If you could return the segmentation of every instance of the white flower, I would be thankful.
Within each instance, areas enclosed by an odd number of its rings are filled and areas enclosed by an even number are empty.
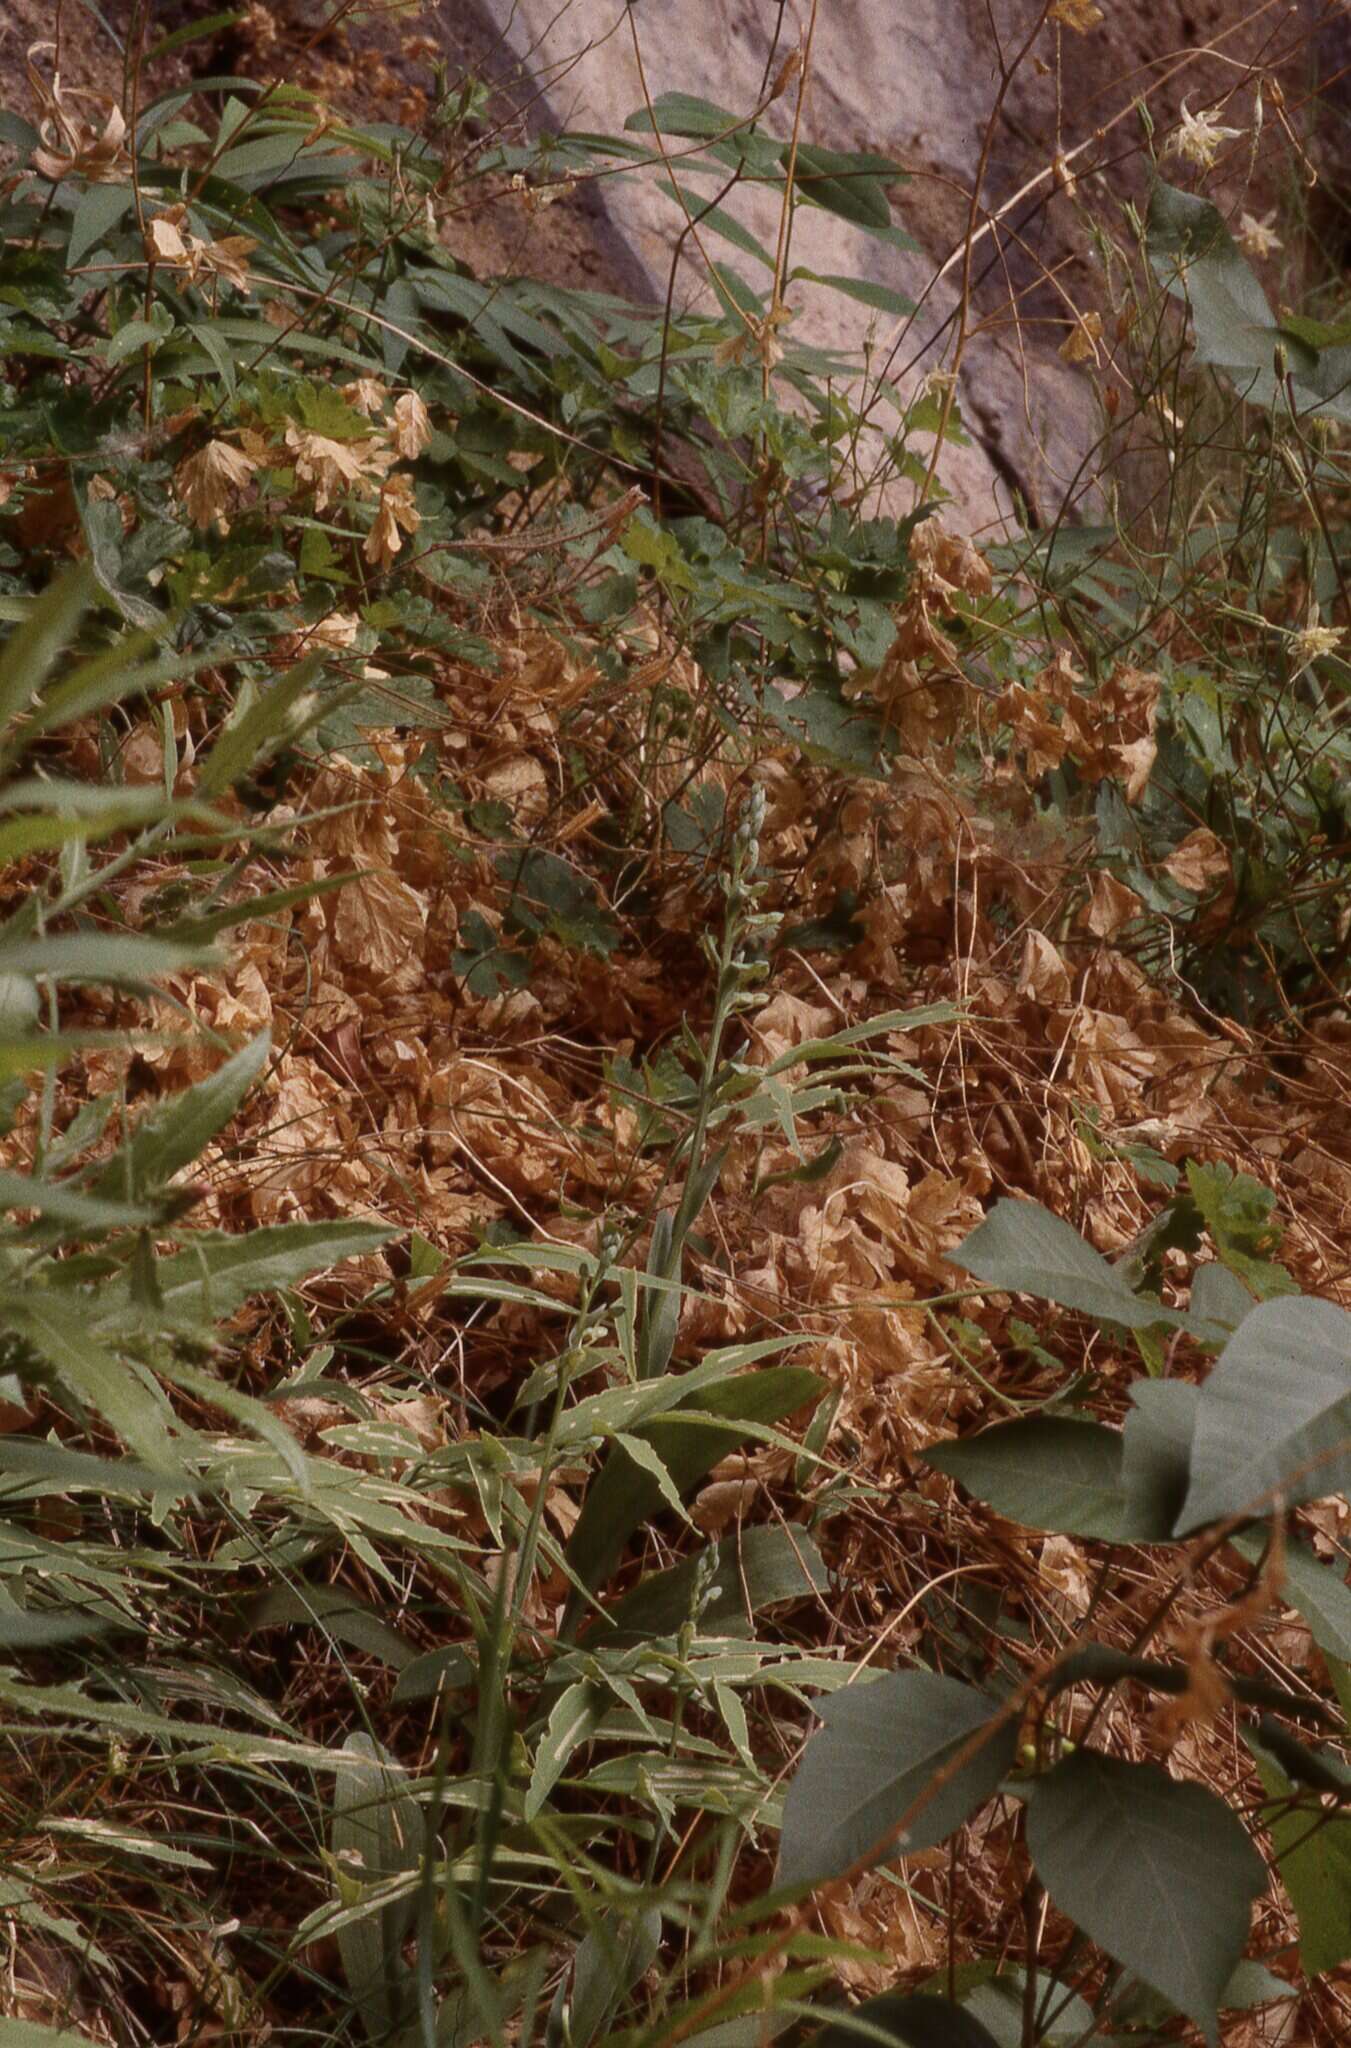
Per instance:
[[[1183,100],[1180,126],[1168,142],[1167,149],[1204,169],[1211,168],[1221,147],[1225,142],[1238,139],[1244,131],[1220,125],[1206,112],[1194,117]]]

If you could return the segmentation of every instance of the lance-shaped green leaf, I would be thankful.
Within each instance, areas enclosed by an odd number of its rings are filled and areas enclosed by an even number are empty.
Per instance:
[[[1001,2048],[995,2036],[977,2017],[944,1998],[923,1994],[904,1996],[886,1992],[860,2003],[818,2031],[809,2048]]]
[[[1301,1297],[1271,1300],[1254,1307],[1231,1338],[1199,1393],[1191,1448],[1189,1489],[1175,1529],[1181,1535],[1226,1516],[1262,1512],[1279,1494],[1288,1506],[1344,1489],[1351,1478],[1351,1314],[1329,1302]]]
[[[688,1406],[678,1405],[631,1434],[643,1440],[660,1459],[677,1494],[685,1495],[714,1465],[764,1428],[797,1410],[822,1393],[823,1381],[801,1367],[781,1366],[766,1371],[741,1374],[695,1393]],[[594,1591],[605,1583],[634,1531],[661,1509],[662,1488],[617,1445],[592,1483],[566,1552],[567,1565],[583,1585]],[[581,1613],[576,1599],[568,1611],[572,1621]]]
[[[1252,1901],[1266,1888],[1266,1867],[1230,1807],[1202,1786],[1175,1781],[1157,1766],[1124,1762],[1093,1751],[1080,1751],[1034,1782],[1027,1818],[1027,1841],[1037,1872],[1055,1904],[1103,1950],[1169,1999],[1215,2044],[1218,2006],[1248,1937]]]
[[[352,1762],[335,1776],[331,1842],[341,1890],[372,1885],[418,1869],[423,1839],[420,1811],[407,1789],[402,1770],[367,1734],[353,1733],[343,1746]],[[339,1929],[337,1939],[345,1973],[372,2041],[383,2040],[406,2014],[413,1991],[413,1978],[400,1951],[414,1911],[414,1899],[404,1896]]]
[[[839,1875],[871,1852],[893,1857],[941,1843],[992,1796],[1013,1761],[1017,1717],[1002,1717],[999,1702],[952,1678],[915,1670],[846,1688],[820,1706],[824,1728],[811,1738],[785,1800],[778,1872],[780,1886],[819,1884]],[[953,1769],[954,1759],[970,1745],[972,1753]]]
[[[163,1187],[176,1172],[196,1159],[211,1139],[227,1124],[270,1055],[271,1037],[266,1030],[226,1061],[209,1077],[180,1093],[143,1120],[130,1139],[110,1158],[93,1184],[92,1194],[107,1200],[137,1198]]]

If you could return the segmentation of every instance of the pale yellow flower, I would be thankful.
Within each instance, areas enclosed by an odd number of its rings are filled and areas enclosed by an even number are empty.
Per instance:
[[[1096,0],[1054,0],[1048,11],[1050,19],[1079,33],[1086,33],[1105,19],[1103,9],[1096,4]]]
[[[1258,258],[1264,258],[1281,249],[1283,244],[1274,227],[1274,213],[1270,213],[1261,221],[1245,210],[1241,215],[1236,239],[1250,254]]]
[[[1321,625],[1316,608],[1311,613],[1305,627],[1289,634],[1288,643],[1292,666],[1300,672],[1314,661],[1332,654],[1337,650],[1343,637],[1342,630]]]
[[[1167,145],[1167,153],[1174,153],[1204,169],[1211,168],[1224,142],[1239,139],[1244,131],[1221,125],[1209,114],[1192,115],[1184,101],[1181,107],[1181,122]]]

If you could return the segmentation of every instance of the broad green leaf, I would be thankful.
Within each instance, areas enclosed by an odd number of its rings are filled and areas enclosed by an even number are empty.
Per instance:
[[[1001,1720],[999,1702],[954,1679],[914,1670],[845,1688],[820,1706],[825,1727],[811,1738],[785,1799],[777,1880],[780,1886],[814,1885],[832,1880],[875,1850],[887,1860],[941,1843],[994,1794],[1013,1760],[1017,1731],[1015,1715]],[[989,1733],[948,1779],[926,1798],[927,1789],[980,1730]],[[891,1833],[915,1808],[902,1833]]]
[[[1054,1302],[1097,1319],[1140,1330],[1164,1324],[1177,1328],[1187,1320],[1177,1312],[1135,1294],[1123,1277],[1070,1226],[1036,1202],[1002,1197],[979,1226],[949,1256],[951,1262],[970,1272],[987,1286]]]
[[[1301,1614],[1320,1649],[1341,1661],[1351,1660],[1351,1591],[1341,1566],[1323,1564],[1307,1546],[1287,1536],[1285,1547],[1285,1570],[1283,1598]],[[1266,1533],[1254,1530],[1235,1534],[1230,1540],[1234,1548],[1255,1566],[1261,1561],[1269,1545]]]
[[[211,1139],[228,1123],[271,1053],[271,1035],[265,1030],[205,1079],[178,1094],[142,1121],[129,1141],[107,1162],[93,1185],[93,1194],[106,1200],[137,1197],[161,1190],[174,1174],[197,1159]]]
[[[770,1607],[825,1591],[829,1579],[814,1540],[802,1525],[777,1523],[750,1527],[724,1538],[715,1551],[716,1566],[697,1622],[700,1635],[753,1635],[755,1616]],[[702,1559],[697,1555],[668,1570],[650,1576],[615,1606],[607,1618],[616,1630],[649,1638],[676,1635],[690,1617]]]
[[[1321,1822],[1308,1801],[1287,1811],[1296,1789],[1281,1767],[1249,1731],[1243,1732],[1268,1798],[1279,1805],[1264,1819],[1276,1856],[1278,1874],[1298,1917],[1300,1932],[1300,1961],[1310,1980],[1335,1969],[1351,1955],[1351,1819],[1325,1817]]]
[[[889,159],[870,154],[838,152],[815,145],[799,144],[793,166],[794,182],[812,203],[856,225],[872,231],[889,229],[892,219],[884,185],[903,176],[901,167]]]
[[[1196,1321],[1214,1325],[1231,1334],[1254,1307],[1254,1297],[1235,1273],[1217,1259],[1199,1266],[1193,1277],[1190,1299],[1190,1311]]]
[[[753,1431],[744,1426],[776,1422],[819,1397],[824,1382],[803,1368],[784,1366],[740,1376],[699,1391],[690,1408],[679,1408],[636,1431],[657,1451],[678,1492],[685,1495],[712,1466],[741,1446]],[[616,1449],[592,1482],[566,1552],[567,1565],[585,1587],[594,1592],[606,1582],[633,1532],[660,1510],[661,1492],[655,1480]],[[569,1614],[581,1612],[576,1600]]]
[[[1091,1422],[1039,1415],[996,1425],[971,1438],[932,1446],[923,1453],[926,1462],[954,1478],[1000,1513],[1029,1527],[1110,1541],[1153,1540],[1169,1532],[1166,1527],[1151,1537],[1134,1526],[1122,1476],[1122,1437],[1119,1432]]]
[[[1124,1762],[1093,1751],[1079,1751],[1035,1781],[1027,1813],[1027,1842],[1035,1867],[1056,1906],[1109,1955],[1161,1992],[1198,2025],[1214,2048],[1219,2002],[1247,1941],[1253,1900],[1266,1888],[1266,1868],[1236,1816],[1220,1798],[1197,1784],[1175,1781],[1157,1766]]]
[[[1132,1406],[1125,1419],[1122,1440],[1122,1487],[1128,1501],[1128,1522],[1141,1534],[1139,1540],[1166,1541],[1170,1537],[1187,1491],[1198,1389],[1186,1381],[1150,1380],[1137,1382],[1129,1389]]]
[[[1175,1529],[1181,1535],[1225,1516],[1263,1512],[1279,1493],[1289,1505],[1341,1491],[1351,1477],[1351,1314],[1330,1303],[1302,1296],[1261,1302],[1244,1318],[1200,1389],[1192,1444],[1190,1486]]]
[[[591,1739],[607,1708],[607,1695],[590,1681],[580,1681],[567,1687],[555,1702],[537,1749],[530,1780],[524,1799],[523,1814],[527,1823],[532,1822],[540,1812],[575,1751]]]
[[[902,317],[912,314],[916,309],[914,300],[905,295],[868,279],[838,274],[821,274],[800,266],[793,273],[794,278],[816,283],[840,293],[872,308]]]
[[[922,1993],[908,1996],[885,1993],[866,2000],[830,2021],[813,2038],[808,2048],[1001,2048],[997,2039],[977,2017],[946,1999]]]
[[[134,201],[133,185],[127,184],[92,184],[87,186],[76,205],[66,257],[67,265],[73,269],[89,254],[132,208]]]

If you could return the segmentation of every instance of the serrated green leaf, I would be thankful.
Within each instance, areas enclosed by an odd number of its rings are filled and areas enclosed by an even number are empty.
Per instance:
[[[10,1297],[5,1311],[9,1329],[27,1341],[51,1369],[60,1385],[108,1423],[148,1467],[173,1480],[182,1467],[168,1425],[168,1412],[162,1396],[133,1365],[106,1348],[91,1332],[89,1318],[70,1302],[55,1298],[51,1291],[32,1290],[21,1303]]]

